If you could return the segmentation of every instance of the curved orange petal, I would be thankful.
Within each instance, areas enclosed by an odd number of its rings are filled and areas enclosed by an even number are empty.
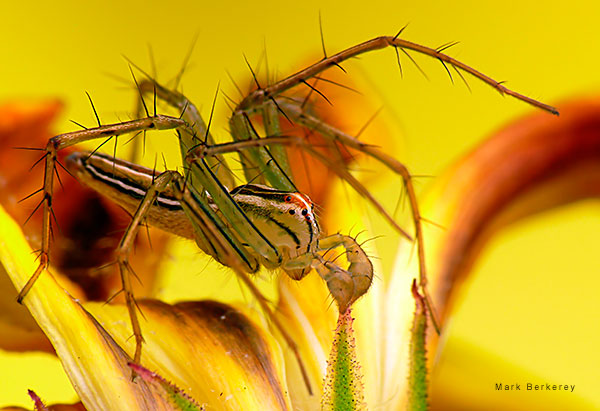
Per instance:
[[[452,294],[468,273],[472,263],[487,240],[502,227],[535,213],[584,198],[600,196],[600,100],[591,98],[567,102],[559,105],[560,117],[549,116],[544,113],[537,113],[521,119],[499,131],[461,160],[438,181],[423,207],[425,216],[443,226],[443,231],[435,228],[429,230],[428,254],[432,285],[431,291],[442,314],[447,313]]]

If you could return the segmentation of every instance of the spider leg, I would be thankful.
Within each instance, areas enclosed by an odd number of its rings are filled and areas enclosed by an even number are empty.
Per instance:
[[[144,113],[143,96],[151,94],[157,99],[165,102],[180,113],[180,118],[190,125],[192,131],[190,136],[191,144],[184,149],[188,150],[195,145],[202,142],[211,146],[216,142],[208,126],[203,119],[197,107],[184,95],[177,91],[166,88],[152,78],[148,76],[138,84],[140,96],[137,100],[136,114],[140,116]],[[227,187],[234,187],[234,177],[230,170],[226,167],[218,167],[218,165],[225,165],[225,160],[220,156],[215,156],[207,160],[210,167],[216,169],[215,173],[218,179]],[[140,151],[135,149],[134,152]]]
[[[149,129],[172,129],[186,125],[178,118],[159,116],[113,124],[68,133],[56,136],[50,139],[46,146],[44,180],[41,192],[43,197],[42,236],[42,244],[40,254],[40,261],[38,267],[18,294],[17,301],[21,302],[25,297],[43,271],[48,268],[51,231],[52,200],[54,188],[54,177],[57,160],[57,152],[62,149],[82,142],[100,138],[109,138],[126,133]]]
[[[410,172],[405,165],[375,146],[367,144],[344,132],[326,123],[301,109],[297,104],[282,101],[281,104],[292,119],[300,124],[318,132],[325,137],[339,142],[345,146],[361,152],[379,161],[402,178],[408,196],[415,233],[419,263],[419,285],[425,297],[435,330],[439,333],[439,323],[427,287],[427,273],[425,261],[425,252],[422,225],[422,217],[420,213],[417,199]],[[399,228],[391,216],[369,197],[368,194],[362,194],[367,197],[390,223],[398,230]],[[356,188],[352,180],[352,176],[343,169],[344,173],[337,172],[337,167],[329,167]],[[410,239],[407,233],[400,229],[401,234]],[[323,158],[319,161],[327,162],[327,158]],[[313,152],[318,156],[318,152]]]
[[[123,291],[125,295],[126,304],[129,314],[136,343],[134,356],[133,359],[136,364],[140,364],[142,349],[143,338],[140,323],[137,314],[137,304],[133,292],[130,275],[132,271],[128,258],[134,243],[140,225],[148,214],[151,206],[156,200],[159,194],[164,191],[169,183],[180,174],[172,171],[166,171],[158,176],[148,188],[144,197],[137,208],[122,238],[116,251],[116,256],[121,277]]]
[[[501,94],[506,94],[533,106],[547,111],[558,116],[558,109],[509,89],[499,82],[480,72],[472,67],[445,54],[440,50],[424,46],[393,36],[381,36],[358,44],[329,57],[324,58],[310,66],[286,78],[267,87],[258,89],[242,100],[236,110],[247,110],[255,107],[259,107],[267,101],[300,84],[331,67],[336,66],[349,59],[371,51],[392,47],[397,50],[401,50],[411,58],[407,51],[408,50],[434,58],[459,70],[469,74],[497,90]]]

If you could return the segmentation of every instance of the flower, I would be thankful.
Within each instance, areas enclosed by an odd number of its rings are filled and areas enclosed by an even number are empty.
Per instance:
[[[579,199],[598,195],[600,143],[600,103],[583,99],[558,106],[562,116],[557,119],[541,113],[524,118],[498,132],[458,162],[438,180],[421,205],[422,214],[444,229],[429,224],[425,237],[431,290],[437,310],[448,324],[452,317],[451,305],[484,243],[502,227],[535,212]],[[143,365],[172,382],[199,403],[226,409],[283,409],[290,408],[313,409],[319,406],[320,396],[308,396],[295,362],[285,346],[281,346],[256,313],[243,307],[233,307],[214,302],[201,302],[170,305],[154,301],[141,302],[145,318],[142,322],[146,340]],[[44,274],[27,298],[26,304],[52,343],[87,409],[144,409],[152,401],[156,406],[173,407],[163,392],[168,389],[151,378],[131,383],[127,354],[133,348],[125,307],[88,302],[82,306],[59,286],[50,275]],[[406,382],[409,371],[408,344],[415,305],[410,286],[417,273],[416,262],[410,244],[400,243],[393,252],[394,262],[375,260],[379,279],[353,309],[357,355],[363,377],[365,401],[370,408],[399,409],[404,408],[410,388]],[[287,329],[294,336],[318,393],[323,391],[327,357],[334,335],[336,315],[334,310],[322,311],[328,295],[322,282],[313,274],[299,284],[281,278],[278,314],[287,319]],[[3,212],[0,216],[0,260],[18,289],[34,270],[35,260],[17,225]],[[367,222],[368,218],[356,218],[356,210],[338,209],[323,216],[331,226],[352,215],[352,221]],[[590,405],[577,396],[554,402],[556,409]],[[519,398],[521,406],[534,406],[539,397]],[[430,331],[429,352],[434,353],[439,343]],[[385,190],[389,182],[369,185],[373,191]],[[344,196],[339,185],[331,190],[334,198]],[[390,252],[377,244],[377,254],[386,256]],[[474,393],[471,400],[484,401],[482,394]],[[434,407],[442,408],[433,396]]]

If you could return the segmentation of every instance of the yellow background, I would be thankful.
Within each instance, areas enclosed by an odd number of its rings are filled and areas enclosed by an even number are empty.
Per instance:
[[[233,94],[225,69],[237,80],[248,78],[243,56],[257,63],[266,43],[270,66],[283,74],[320,51],[318,16],[320,10],[328,53],[381,34],[393,34],[406,23],[410,24],[403,37],[434,47],[454,40],[462,42],[448,53],[522,92],[552,104],[563,98],[600,91],[600,28],[600,2],[581,0],[497,2],[461,1],[401,2],[352,1],[338,2],[222,2],[127,2],[107,1],[3,2],[0,29],[0,99],[58,97],[67,104],[65,114],[56,127],[57,132],[73,130],[68,118],[89,125],[95,123],[84,92],[89,91],[104,122],[128,117],[133,101],[124,55],[149,69],[148,48],[150,44],[157,63],[158,80],[168,80],[177,71],[196,33],[199,39],[183,82],[185,93],[207,112],[219,80],[225,90]],[[600,226],[598,203],[591,201],[541,215],[500,233],[486,249],[455,311],[437,372],[432,378],[438,406],[479,409],[530,409],[535,402],[542,409],[565,409],[565,403],[600,407],[600,362],[598,353],[600,306],[597,296],[600,289],[598,249]],[[371,84],[374,100],[383,104],[403,146],[402,159],[415,174],[438,175],[447,165],[502,124],[533,109],[470,80],[472,94],[459,81],[453,86],[439,62],[418,59],[431,79],[427,81],[405,60],[405,79],[400,78],[392,50],[361,58],[361,69]],[[32,388],[48,402],[72,400],[73,394],[58,362],[45,357],[46,367],[37,367],[39,354],[17,356],[0,353],[0,405],[19,404],[31,406],[25,390]],[[501,393],[493,391],[493,383],[500,382],[576,384],[575,393]],[[199,298],[188,283],[181,298]],[[219,131],[223,135],[225,109],[221,103]],[[127,80],[127,86],[109,76],[117,75]]]

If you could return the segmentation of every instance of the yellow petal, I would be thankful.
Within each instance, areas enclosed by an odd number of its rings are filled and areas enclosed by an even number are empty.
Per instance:
[[[12,284],[3,266],[0,264],[0,348],[4,350],[22,351],[31,350],[38,350],[48,352],[54,351],[50,343],[39,327],[29,313],[26,307],[15,303],[17,298],[17,291]]]
[[[24,303],[50,340],[82,401],[88,410],[126,409],[130,410],[167,409],[167,403],[154,393],[145,382],[131,383],[131,371],[127,364],[130,360],[127,355],[83,308],[62,288],[58,285],[50,273],[44,271],[38,281],[24,300]],[[35,258],[20,229],[0,206],[0,260],[18,290],[22,287],[36,267]]]
[[[281,321],[299,349],[300,355],[306,369],[314,395],[309,395],[295,357],[292,352],[283,345],[286,362],[286,375],[291,397],[295,406],[301,409],[318,409],[323,388],[322,386],[326,373],[326,361],[332,344],[337,315],[337,308],[329,296],[326,285],[316,272],[312,272],[299,282],[293,281],[285,276],[281,276],[279,283],[280,300],[276,311],[281,317]]]
[[[275,341],[265,333],[243,313],[230,306],[213,301],[186,302],[171,305],[154,300],[144,300],[139,302],[143,316],[140,320],[145,341],[142,357],[144,367],[159,374],[179,387],[201,404],[207,404],[212,410],[255,410],[268,409],[279,410],[292,409],[287,395],[281,353]],[[87,302],[86,307],[111,334],[120,345],[133,353],[134,346],[126,307],[121,305],[109,305]]]

